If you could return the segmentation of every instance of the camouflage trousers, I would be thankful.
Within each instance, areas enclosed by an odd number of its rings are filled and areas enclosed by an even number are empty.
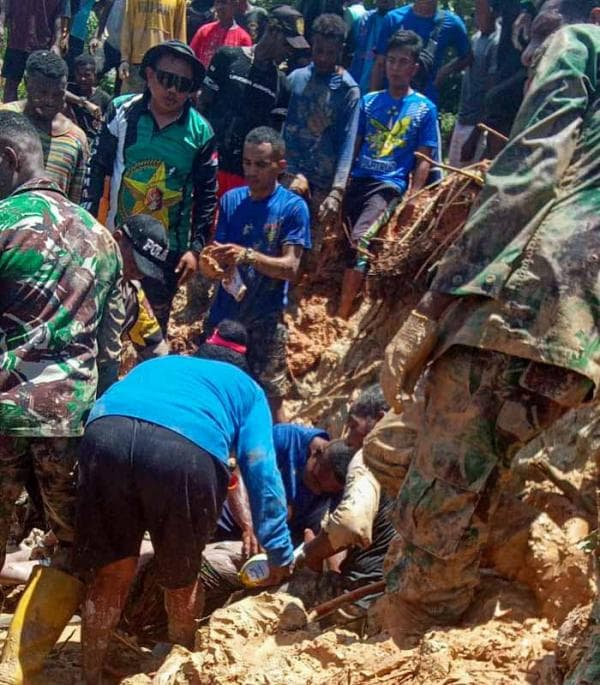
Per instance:
[[[79,438],[19,437],[0,435],[0,569],[4,564],[7,542],[15,504],[29,478],[33,475],[39,488],[47,523],[61,542],[72,542],[74,531],[75,497],[76,489],[75,470]]]
[[[392,520],[400,536],[391,543],[384,568],[389,593],[386,597],[387,611],[399,633],[421,633],[432,625],[454,624],[470,604],[479,579],[480,553],[488,538],[490,521],[501,493],[502,474],[517,451],[553,423],[570,408],[581,404],[593,385],[581,375],[558,368],[499,353],[454,345],[433,363],[426,378],[424,404],[417,433],[409,436],[407,443],[414,441],[410,460],[401,452],[403,481],[397,494]],[[369,436],[364,447],[365,463],[379,459],[371,451],[378,443]],[[383,418],[384,431],[390,431],[390,423]]]

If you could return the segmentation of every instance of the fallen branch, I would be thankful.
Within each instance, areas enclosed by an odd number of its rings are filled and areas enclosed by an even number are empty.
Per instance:
[[[385,590],[385,581],[378,581],[361,587],[346,593],[334,599],[314,607],[308,614],[308,622],[311,623],[323,618],[345,605],[356,601],[371,594],[375,594]]]
[[[504,142],[508,142],[509,138],[505,135],[494,129],[482,123],[477,124],[477,128],[484,132],[486,132]]]
[[[439,162],[420,152],[415,152],[413,156],[428,162],[433,166],[437,167],[444,170],[454,172],[470,179],[480,186],[484,186],[484,180],[480,175],[469,171]]]

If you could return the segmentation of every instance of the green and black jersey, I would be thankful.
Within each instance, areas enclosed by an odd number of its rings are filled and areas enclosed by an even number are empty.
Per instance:
[[[151,215],[161,221],[168,231],[171,256],[175,257],[190,249],[200,250],[207,239],[213,224],[215,205],[217,158],[214,134],[209,123],[188,103],[177,120],[160,129],[148,107],[149,93],[117,97],[108,107],[105,120],[90,162],[90,166],[84,192],[84,206],[96,216],[103,191],[105,177],[110,176],[110,208],[108,213],[107,226],[111,231],[129,216],[142,213]]]

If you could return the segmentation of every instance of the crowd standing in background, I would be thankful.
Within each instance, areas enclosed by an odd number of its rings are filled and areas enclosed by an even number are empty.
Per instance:
[[[238,589],[238,571],[249,554],[265,548],[272,585],[289,579],[295,565],[334,573],[325,584],[333,594],[384,577],[383,558],[393,535],[404,553],[386,576],[398,614],[393,628],[404,637],[459,619],[473,597],[482,546],[500,490],[501,471],[516,451],[567,410],[595,397],[598,380],[598,194],[600,2],[596,0],[474,0],[474,17],[462,18],[436,0],[353,2],[309,0],[266,8],[238,0],[118,0],[0,0],[4,88],[0,127],[0,577],[15,503],[26,486],[59,543],[50,566],[37,567],[18,607],[0,663],[0,677],[33,677],[83,597],[83,667],[86,684],[101,683],[106,650],[133,581],[145,531],[149,531],[159,585],[164,589],[170,640],[190,647],[206,594],[212,607]],[[290,285],[305,274],[322,274],[324,237],[347,235],[348,249],[336,316],[350,319],[368,273],[372,244],[401,202],[410,209],[444,157],[454,168],[493,158],[482,192],[456,245],[439,257],[428,291],[386,350],[381,381],[352,404],[343,441],[324,431],[286,423],[284,402],[291,394],[284,312],[290,306]],[[202,302],[202,330],[197,355],[169,354],[169,323],[176,292],[198,272],[187,303]],[[440,137],[440,115],[449,85],[463,79],[450,145]],[[409,432],[404,419],[418,378],[428,398]],[[124,337],[132,341],[139,364],[119,381]],[[387,444],[408,431],[402,456]],[[380,490],[401,472],[393,493]],[[356,605],[352,618],[364,617],[364,605]]]

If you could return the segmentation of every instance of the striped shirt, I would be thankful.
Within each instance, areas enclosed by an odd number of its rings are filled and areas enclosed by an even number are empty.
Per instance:
[[[58,115],[62,118],[57,130],[50,134],[36,127],[42,143],[46,175],[59,186],[72,202],[79,204],[81,200],[82,187],[88,155],[88,147],[85,133],[75,124],[63,115]],[[24,113],[26,100],[20,100],[0,106],[0,110],[9,110]]]

